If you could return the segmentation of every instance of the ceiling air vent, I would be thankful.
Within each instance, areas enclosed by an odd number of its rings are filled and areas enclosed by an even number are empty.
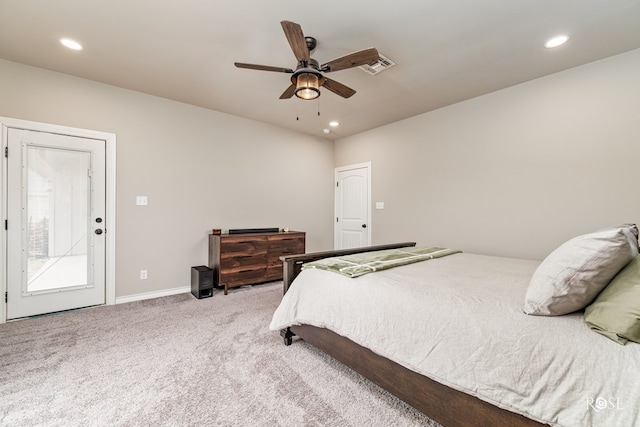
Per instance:
[[[370,65],[368,64],[358,67],[371,75],[375,75],[387,69],[396,65],[395,63],[381,54],[379,54],[378,61]]]

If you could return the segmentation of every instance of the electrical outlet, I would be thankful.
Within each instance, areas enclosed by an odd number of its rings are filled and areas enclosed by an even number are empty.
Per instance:
[[[146,270],[140,270],[140,280],[146,280],[148,277],[148,271]]]

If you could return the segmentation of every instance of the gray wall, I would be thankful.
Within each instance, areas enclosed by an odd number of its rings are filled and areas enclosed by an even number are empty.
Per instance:
[[[32,67],[0,60],[0,116],[115,133],[118,140],[117,165],[117,297],[189,285],[189,267],[206,263],[209,228],[282,227],[307,231],[309,252],[333,248],[333,167],[372,161],[372,202],[385,201],[385,210],[373,210],[373,244],[416,239],[420,245],[442,245],[478,253],[541,259],[561,242],[580,233],[623,222],[640,222],[640,198],[636,197],[637,165],[640,154],[640,82],[640,49],[454,105],[344,139],[335,144],[265,124]],[[135,207],[135,195],[149,196],[149,206]],[[138,277],[140,268],[149,270],[149,280],[141,281]]]
[[[337,141],[335,154],[336,166],[372,161],[372,202],[385,201],[385,210],[373,210],[373,244],[416,239],[420,245],[454,247],[469,252],[526,258],[541,259],[563,241],[578,234],[624,222],[640,222],[640,198],[637,194],[640,145],[640,49],[535,80]]]
[[[118,297],[185,286],[190,284],[190,266],[207,264],[207,234],[211,228],[284,227],[307,232],[307,248],[310,252],[333,248],[333,143],[261,123],[37,68],[0,60],[0,116],[113,133],[117,135],[117,252],[116,293]],[[135,205],[136,195],[148,195],[149,206]],[[140,269],[148,269],[149,280],[139,281]]]

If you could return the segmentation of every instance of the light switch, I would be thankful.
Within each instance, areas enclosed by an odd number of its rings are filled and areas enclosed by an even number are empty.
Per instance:
[[[375,206],[376,208],[376,209],[380,210],[384,209],[384,202],[376,202]]]
[[[148,203],[147,196],[136,196],[136,205],[142,206],[146,206]]]

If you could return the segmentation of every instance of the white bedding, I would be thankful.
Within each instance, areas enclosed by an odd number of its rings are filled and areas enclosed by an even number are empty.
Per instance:
[[[462,253],[375,273],[353,279],[335,273],[313,269],[303,271],[295,280],[274,314],[270,328],[278,330],[294,325],[306,324],[329,329],[385,357],[448,386],[541,422],[561,426],[640,426],[640,344],[631,343],[622,346],[590,330],[584,322],[582,312],[556,317],[529,316],[523,313],[523,303],[528,283],[539,262]]]

